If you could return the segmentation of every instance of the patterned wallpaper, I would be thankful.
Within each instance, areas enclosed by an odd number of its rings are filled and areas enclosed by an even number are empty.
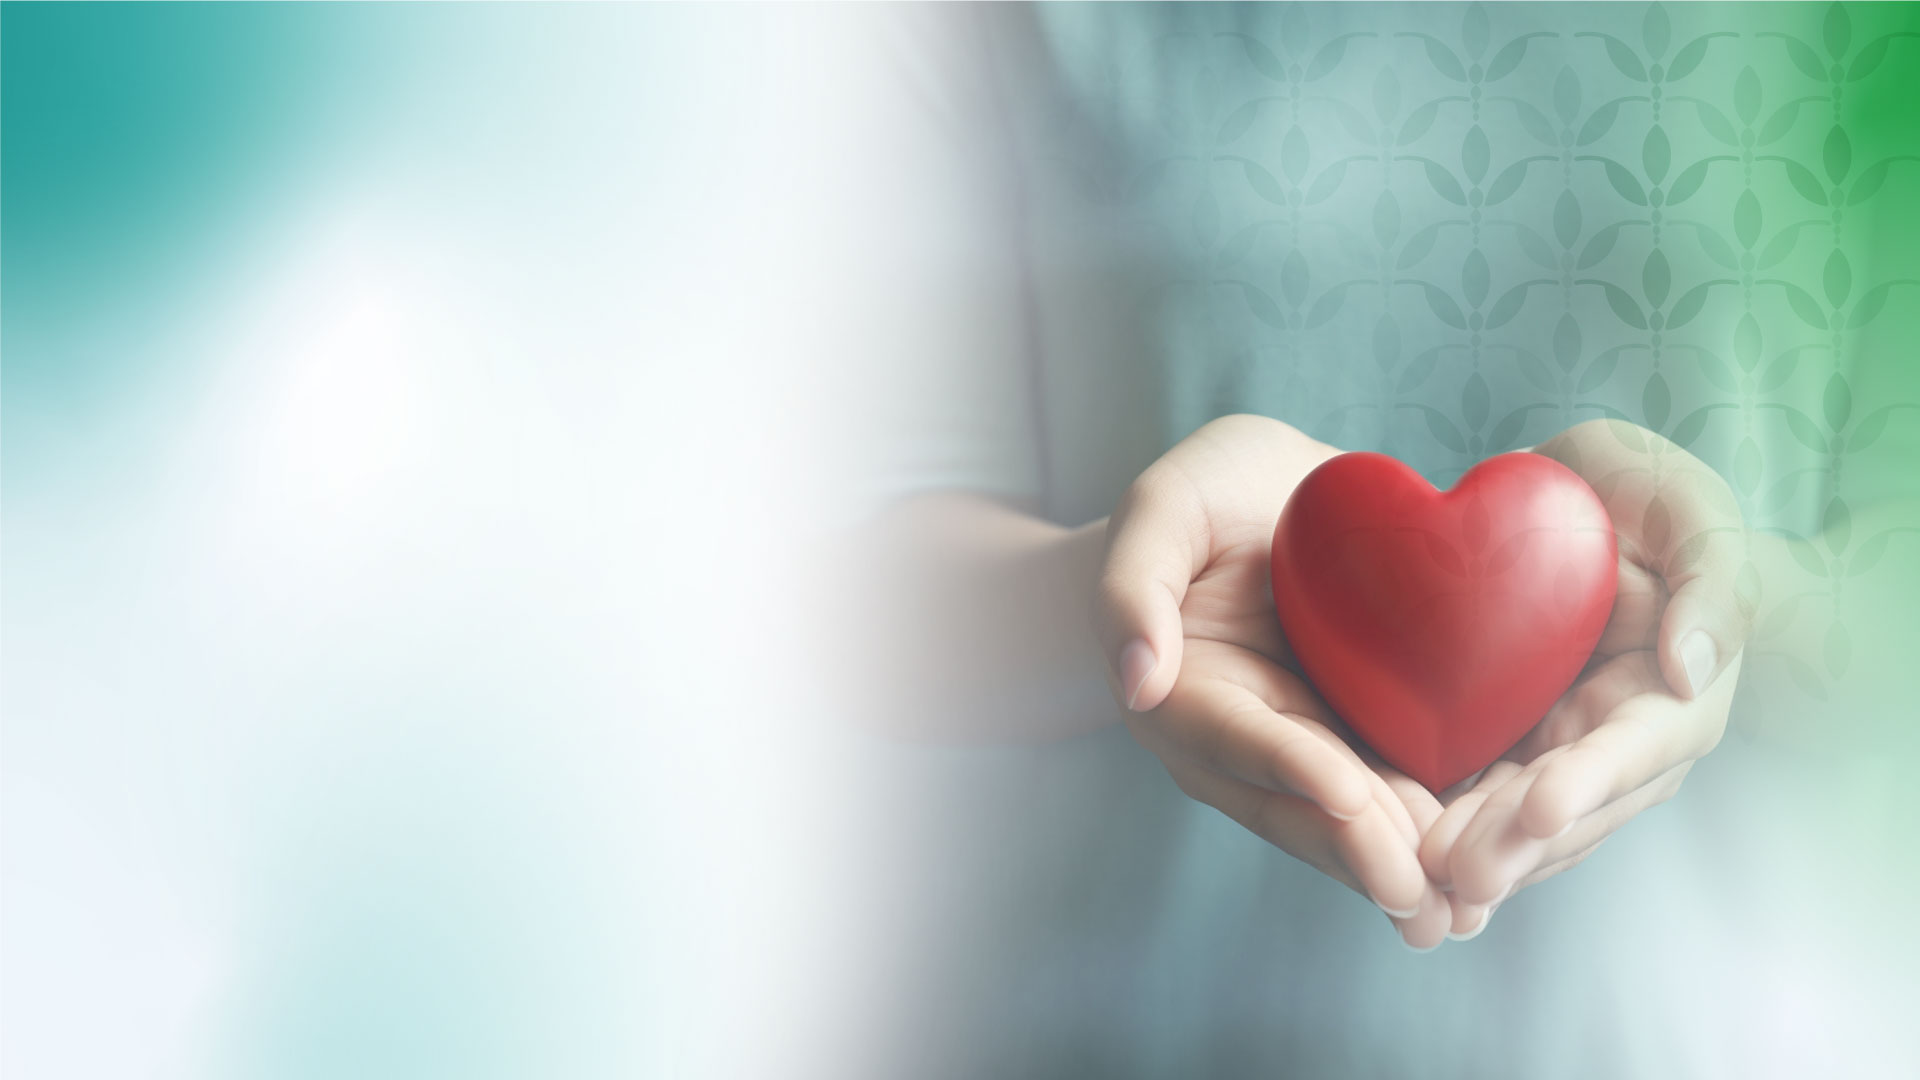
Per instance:
[[[1795,620],[1824,621],[1821,666],[1782,654],[1776,667],[1809,695],[1847,672],[1852,647],[1836,605],[1845,588],[1915,538],[1851,528],[1855,505],[1900,483],[1883,464],[1863,488],[1854,463],[1920,410],[1908,397],[1920,318],[1920,8],[1912,5],[1473,4],[1345,4],[1044,10],[1061,77],[1120,168],[1059,155],[1081,198],[1112,209],[1153,240],[1161,272],[1152,284],[1175,433],[1231,410],[1275,414],[1343,447],[1394,452],[1444,484],[1482,457],[1533,442],[1593,415],[1630,419],[1701,455],[1725,475],[1751,523],[1811,539],[1793,554],[1826,595],[1768,598],[1756,651]]]

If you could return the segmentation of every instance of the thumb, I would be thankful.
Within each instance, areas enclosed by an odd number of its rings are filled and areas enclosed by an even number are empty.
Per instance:
[[[1739,586],[1744,553],[1735,536],[1736,530],[1699,538],[1698,551],[1691,559],[1684,550],[1667,572],[1667,581],[1673,590],[1661,619],[1657,648],[1660,669],[1666,682],[1681,698],[1693,699],[1703,695],[1744,647],[1749,633],[1754,606]]]
[[[1619,535],[1638,552],[1634,560],[1657,573],[1669,594],[1657,630],[1656,651],[1662,678],[1681,699],[1697,699],[1725,671],[1746,643],[1759,584],[1747,567],[1746,530],[1736,498],[1717,472],[1693,455],[1658,435],[1622,422],[1607,420],[1583,423],[1542,445],[1541,450],[1572,466],[1601,494]]]
[[[1132,484],[1108,524],[1107,547],[1100,576],[1097,615],[1099,635],[1117,700],[1133,711],[1149,711],[1163,702],[1175,683],[1183,656],[1183,634],[1180,607],[1192,578],[1204,567],[1210,541],[1208,520],[1198,497],[1184,477],[1172,470],[1154,466]]]

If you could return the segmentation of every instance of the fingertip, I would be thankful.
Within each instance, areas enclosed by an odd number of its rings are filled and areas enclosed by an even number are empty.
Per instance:
[[[1439,947],[1445,940],[1444,935],[1439,939],[1426,944],[1416,944],[1411,914],[1406,916],[1395,916],[1389,912],[1389,922],[1403,947],[1409,951],[1418,954],[1430,953]]]
[[[1475,837],[1472,843],[1456,844],[1449,858],[1453,902],[1467,905],[1485,905],[1493,903],[1500,893],[1536,865],[1546,843],[1525,834],[1512,823],[1510,811]]]
[[[1456,868],[1454,900],[1464,906],[1493,906],[1514,884],[1511,879],[1494,875],[1483,868],[1464,872]]]
[[[1704,630],[1694,629],[1681,638],[1678,648],[1681,672],[1687,685],[1681,696],[1691,699],[1698,698],[1712,683],[1719,673],[1719,649],[1711,636]]]
[[[1338,776],[1321,796],[1320,805],[1326,813],[1342,822],[1351,822],[1357,820],[1373,802],[1372,793],[1365,781],[1349,769],[1346,762],[1341,761]]]
[[[1412,865],[1396,867],[1370,876],[1391,879],[1377,881],[1372,887],[1370,898],[1384,911],[1391,916],[1402,919],[1411,918],[1420,911],[1428,894],[1437,892],[1418,867],[1416,860]]]
[[[1564,834],[1578,818],[1596,809],[1605,792],[1599,790],[1591,772],[1576,755],[1566,755],[1549,765],[1527,792],[1517,816],[1520,827],[1529,836],[1538,840],[1550,840]]]
[[[1457,913],[1453,926],[1462,928],[1456,929],[1450,927],[1446,935],[1446,939],[1462,942],[1471,940],[1481,934],[1490,922],[1490,917],[1494,909],[1491,905],[1483,906],[1463,905],[1461,911]]]
[[[1388,879],[1376,881],[1369,895],[1377,906],[1394,920],[1413,919],[1421,910],[1431,886],[1422,875],[1407,872],[1408,868],[1397,867],[1371,876]]]
[[[1403,943],[1410,950],[1417,953],[1431,952],[1447,940],[1452,921],[1452,907],[1446,897],[1428,882],[1423,890],[1418,909],[1407,918],[1395,922]]]
[[[1442,892],[1452,892],[1451,871],[1448,857],[1452,838],[1435,839],[1440,822],[1436,822],[1435,828],[1430,828],[1421,841],[1417,854],[1424,873]]]
[[[1303,730],[1282,745],[1274,745],[1270,776],[1259,781],[1299,795],[1309,800],[1331,818],[1343,824],[1354,822],[1376,803],[1369,776],[1350,752],[1344,752],[1332,736],[1321,737]],[[1281,718],[1303,728],[1319,726],[1309,717],[1301,713],[1281,712]]]
[[[1396,886],[1389,890],[1382,890],[1388,895],[1371,897],[1375,903],[1383,912],[1396,919],[1409,919],[1418,914],[1421,909],[1425,888],[1401,888]]]
[[[1716,592],[1704,578],[1683,585],[1671,598],[1662,619],[1657,652],[1662,676],[1678,698],[1693,700],[1705,694],[1724,673],[1729,660],[1745,641],[1745,621],[1734,613],[1735,603]]]
[[[1098,634],[1117,700],[1130,711],[1143,712],[1159,707],[1171,695],[1181,663],[1183,633],[1179,604],[1185,582],[1176,585],[1165,579],[1126,577],[1122,571],[1109,567],[1101,588]]]
[[[1447,807],[1428,829],[1421,841],[1418,854],[1427,877],[1445,892],[1453,889],[1451,860],[1457,842],[1484,801],[1484,797],[1468,794]]]

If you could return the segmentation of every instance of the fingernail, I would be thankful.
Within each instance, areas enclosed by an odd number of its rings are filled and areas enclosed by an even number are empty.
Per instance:
[[[1390,923],[1403,946],[1412,952],[1425,954],[1436,949],[1444,942],[1437,942],[1433,945],[1425,947],[1417,947],[1407,940],[1398,923]]]
[[[1450,931],[1446,934],[1447,939],[1457,941],[1465,941],[1473,939],[1483,932],[1489,922],[1494,907],[1490,905],[1484,909],[1480,918],[1472,930],[1457,935]]]
[[[1571,819],[1551,836],[1547,839],[1560,839],[1569,833],[1577,822],[1577,819]]]
[[[1704,630],[1694,630],[1683,637],[1679,648],[1681,659],[1693,694],[1696,698],[1707,689],[1717,661],[1717,649],[1711,637]]]
[[[1401,919],[1411,918],[1420,912],[1418,904],[1414,908],[1403,910],[1397,910],[1389,908],[1375,900],[1376,905],[1385,913],[1392,918]]]
[[[1122,686],[1126,694],[1126,707],[1132,711],[1144,684],[1157,665],[1157,659],[1150,645],[1143,640],[1136,639],[1125,646],[1120,657],[1120,675]]]

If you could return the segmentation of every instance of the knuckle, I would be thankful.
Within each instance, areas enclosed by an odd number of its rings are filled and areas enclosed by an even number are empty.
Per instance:
[[[1296,775],[1300,770],[1300,760],[1301,750],[1293,740],[1287,739],[1276,742],[1264,756],[1263,771],[1265,779],[1275,787],[1284,790],[1294,790],[1297,786]]]
[[[1533,818],[1548,817],[1556,820],[1571,814],[1575,808],[1570,807],[1568,793],[1572,786],[1571,779],[1582,769],[1581,759],[1571,752],[1557,759],[1545,767],[1522,799],[1521,812]]]
[[[1115,565],[1109,558],[1101,567],[1096,586],[1097,594],[1110,609],[1125,602],[1138,591],[1138,578]],[[1110,610],[1108,614],[1119,614]]]
[[[1112,516],[1112,534],[1109,538],[1109,549],[1125,536],[1131,523],[1143,513],[1150,511],[1163,497],[1167,471],[1163,463],[1157,462],[1148,467],[1133,479],[1121,493]]]
[[[1165,504],[1181,477],[1179,470],[1163,458],[1151,464],[1133,479],[1123,493],[1121,503],[1123,508],[1133,511],[1156,509]]]

